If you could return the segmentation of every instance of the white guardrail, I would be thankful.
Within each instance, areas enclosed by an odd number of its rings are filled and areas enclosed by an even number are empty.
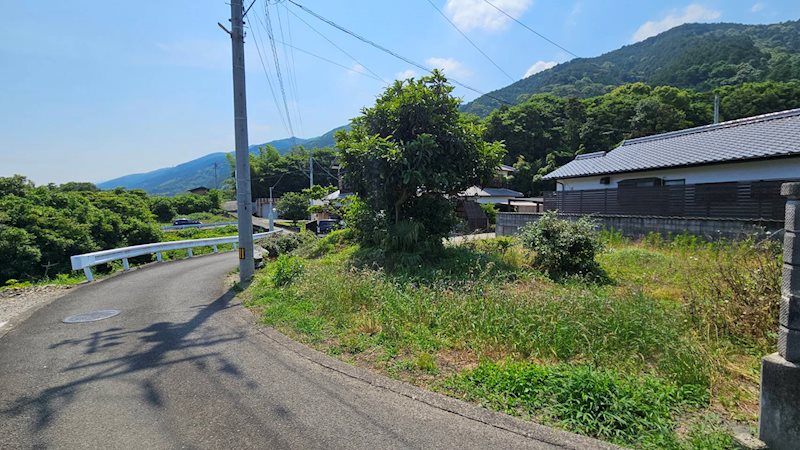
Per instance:
[[[191,224],[181,225],[165,226],[160,229],[163,231],[173,231],[186,229],[193,228],[198,228],[203,229],[230,226],[234,226],[238,224],[237,222],[216,222],[218,223],[198,224]]]
[[[235,251],[238,245],[238,236],[221,237],[154,243],[107,250],[72,256],[70,258],[73,271],[83,269],[88,281],[94,280],[91,268],[94,266],[119,260],[123,261],[123,270],[129,270],[128,258],[152,254],[156,254],[157,262],[163,262],[162,252],[171,250],[188,249],[188,257],[193,257],[192,248],[199,247],[213,247],[214,254],[218,252],[218,245],[225,244],[233,244]],[[277,230],[261,233],[252,234],[254,240],[260,239],[272,234],[278,233],[283,230]]]

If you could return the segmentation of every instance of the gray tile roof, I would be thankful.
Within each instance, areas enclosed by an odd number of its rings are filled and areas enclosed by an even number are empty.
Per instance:
[[[580,155],[567,164],[546,175],[544,179],[559,179],[666,168],[789,156],[800,155],[800,108],[774,113],[629,140],[610,152],[602,152]]]

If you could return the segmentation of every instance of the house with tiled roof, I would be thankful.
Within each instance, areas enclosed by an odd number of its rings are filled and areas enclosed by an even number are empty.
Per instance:
[[[572,161],[548,174],[543,178],[556,181],[556,191],[545,195],[545,209],[564,213],[688,217],[715,217],[777,220],[782,219],[784,200],[780,195],[780,183],[800,180],[800,109],[789,110],[629,140],[612,150],[579,155]]]

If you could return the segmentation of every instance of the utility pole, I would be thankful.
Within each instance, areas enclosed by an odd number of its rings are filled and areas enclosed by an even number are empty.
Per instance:
[[[217,172],[218,164],[217,162],[214,162],[214,173],[215,185],[214,187],[215,189],[219,189],[218,178]]]
[[[310,183],[308,187],[313,188],[314,183],[314,179],[313,158],[313,154],[312,150],[309,150],[309,181]]]
[[[248,142],[247,112],[245,78],[244,45],[243,14],[242,0],[231,0],[231,29],[230,33],[232,45],[232,64],[234,107],[237,209],[238,223],[239,253],[239,274],[240,282],[244,284],[252,278],[254,271],[254,252],[252,230],[252,202]]]
[[[715,124],[719,123],[720,102],[720,98],[719,94],[716,94],[714,100],[713,119],[713,123]]]

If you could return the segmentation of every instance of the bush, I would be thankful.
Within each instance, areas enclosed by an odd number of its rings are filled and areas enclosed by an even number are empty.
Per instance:
[[[294,256],[280,255],[274,263],[273,283],[278,287],[286,286],[302,274],[304,267],[300,258]]]
[[[603,248],[593,222],[585,217],[573,222],[558,219],[555,213],[547,212],[538,221],[527,225],[521,229],[520,238],[525,247],[535,251],[534,264],[552,276],[575,275],[590,275],[598,273],[600,267],[595,260],[595,255]]]
[[[480,204],[481,208],[486,215],[490,225],[496,225],[496,218],[498,211],[496,205],[492,204]]]
[[[275,258],[281,255],[290,253],[307,243],[316,240],[313,234],[302,232],[300,233],[279,233],[271,235],[261,241],[260,244],[267,252],[268,257]]]

